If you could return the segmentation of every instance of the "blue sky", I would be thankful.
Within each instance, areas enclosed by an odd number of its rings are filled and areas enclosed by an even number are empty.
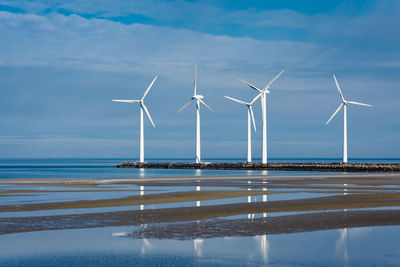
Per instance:
[[[192,157],[194,153],[194,135],[195,111],[193,105],[179,114],[175,113],[193,93],[193,65],[197,63],[199,91],[216,113],[202,109],[202,157],[245,157],[247,116],[244,108],[223,98],[227,95],[245,100],[251,100],[256,94],[236,79],[241,78],[262,87],[283,68],[287,72],[275,82],[268,97],[268,148],[270,157],[341,157],[342,113],[326,127],[326,121],[339,104],[339,97],[331,75],[335,73],[347,99],[374,104],[373,108],[350,106],[348,110],[349,157],[400,157],[400,40],[399,1],[158,1],[23,1],[0,0],[0,157],[138,157],[139,106],[112,102],[111,99],[139,98],[155,75],[160,75],[145,101],[157,126],[154,130],[145,120],[145,157]],[[254,157],[260,157],[261,128],[260,103],[255,106],[258,131],[253,136]]]

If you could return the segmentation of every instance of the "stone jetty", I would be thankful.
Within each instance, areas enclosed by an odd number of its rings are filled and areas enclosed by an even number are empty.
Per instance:
[[[336,172],[400,172],[400,164],[377,164],[355,163],[349,163],[345,164],[339,163],[267,163],[269,164],[254,163],[181,163],[174,162],[168,163],[159,163],[147,162],[143,163],[135,162],[124,162],[116,166],[118,168],[143,168],[166,169],[203,169],[226,170],[270,170],[293,171],[313,171]]]

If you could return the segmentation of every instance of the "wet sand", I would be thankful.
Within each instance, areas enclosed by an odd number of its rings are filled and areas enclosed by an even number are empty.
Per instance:
[[[194,221],[199,224],[208,223],[208,219],[214,219],[223,217],[261,213],[267,213],[271,215],[276,212],[290,212],[299,213],[288,217],[280,216],[276,217],[270,216],[254,222],[279,223],[279,218],[283,218],[287,231],[282,230],[280,225],[269,226],[269,233],[281,233],[301,231],[305,231],[310,223],[316,218],[315,225],[309,230],[321,230],[325,229],[319,218],[323,218],[326,222],[330,229],[348,227],[353,227],[379,225],[394,225],[400,223],[400,210],[375,210],[363,211],[363,221],[356,220],[357,216],[349,218],[346,214],[358,214],[358,211],[348,211],[340,212],[336,210],[384,207],[395,207],[400,205],[400,197],[397,193],[396,196],[374,196],[369,200],[370,195],[366,195],[354,197],[340,196],[304,199],[300,200],[289,200],[265,202],[248,203],[216,205],[197,207],[170,208],[150,210],[134,210],[98,213],[54,216],[42,216],[15,218],[0,218],[0,234],[33,231],[87,228],[130,225],[134,226],[157,223],[172,223]],[[244,219],[239,219],[236,225],[238,229],[231,234],[234,235],[238,232],[243,232],[245,227],[240,225]],[[310,213],[304,214],[300,212],[311,211],[320,211],[335,210],[336,212],[324,212],[323,216],[319,213]],[[188,224],[174,224],[177,228],[174,232],[179,231],[180,227],[192,227]],[[337,213],[344,217],[341,221],[337,219]],[[171,231],[171,239],[177,234]],[[376,217],[377,213],[385,216]],[[169,238],[168,232],[163,235]],[[249,220],[249,224],[255,220]],[[219,236],[218,231],[215,236]],[[308,220],[303,221],[304,217]]]
[[[11,212],[64,210],[84,208],[127,207],[124,211],[46,216],[8,217],[0,218],[0,235],[20,232],[117,226],[138,226],[141,230],[129,234],[135,237],[173,238],[184,239],[188,238],[269,234],[285,233],[365,226],[396,225],[400,224],[400,175],[393,174],[385,175],[381,174],[365,175],[358,174],[344,175],[291,176],[240,176],[178,177],[135,179],[32,179],[0,181],[0,185],[11,185],[17,188],[8,189],[8,193],[18,197],[22,194],[42,194],[42,190],[17,190],[18,185],[28,186],[75,187],[76,190],[62,189],[58,192],[73,192],[90,193],[89,187],[98,192],[132,192],[132,195],[117,198],[55,202],[48,201],[43,203],[6,205],[0,205],[0,212]],[[179,207],[179,203],[200,201],[263,196],[293,195],[306,192],[313,197],[294,199],[288,199],[248,203],[226,204],[212,203],[206,206]],[[128,206],[134,206],[165,203],[176,203],[176,208],[157,208],[149,210],[133,210]],[[191,191],[159,192],[153,190],[161,187],[171,189],[186,187],[192,187]],[[147,195],[138,195],[137,190],[126,190],[125,185],[144,186],[149,191],[142,191]],[[249,214],[269,214],[264,218],[242,219]],[[200,185],[208,190],[196,191],[194,187]],[[2,189],[3,196],[7,195],[7,189]],[[234,220],[229,216],[243,216]],[[48,190],[53,194],[57,194],[56,190]],[[321,196],[321,194],[333,194],[329,196]],[[282,211],[291,213],[282,215]],[[216,190],[211,190],[213,186]],[[146,225],[145,229],[141,226]]]
[[[177,223],[149,224],[141,227],[137,230],[124,235],[135,238],[179,239],[180,240],[204,238],[229,237],[238,236],[250,236],[293,233],[314,231],[360,227],[398,225],[400,224],[400,210],[372,210],[370,211],[344,211],[324,212],[301,214],[262,218],[256,218],[251,220],[245,219],[223,219],[205,220],[200,223],[196,221]]]
[[[232,198],[248,196],[264,195],[268,193],[261,191],[231,191],[214,190],[210,191],[198,191],[180,192],[156,194],[137,196],[131,196],[122,198],[112,199],[85,200],[79,201],[47,203],[36,204],[0,205],[0,212],[30,211],[49,210],[69,209],[90,208],[118,207],[127,206],[147,205],[152,204],[159,204],[195,201],[215,200],[217,199]],[[274,194],[273,192],[267,194]]]

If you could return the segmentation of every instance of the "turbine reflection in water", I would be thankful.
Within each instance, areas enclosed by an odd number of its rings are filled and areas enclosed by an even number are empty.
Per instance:
[[[337,245],[339,249],[342,248],[343,250],[343,259],[347,264],[348,260],[348,256],[347,239],[347,228],[342,228],[344,229],[340,229],[340,237],[337,243]]]
[[[147,251],[154,247],[153,246],[148,239],[145,238],[142,233],[142,241],[143,241],[141,249],[141,253],[142,255],[146,254],[146,250]],[[144,186],[141,185],[139,188],[139,194],[140,196],[144,196]],[[140,232],[142,232],[146,230],[147,226],[147,224],[140,224]],[[140,206],[140,210],[144,210],[144,206],[142,203]]]
[[[265,185],[266,186],[261,189],[266,192],[267,190],[267,185],[266,187],[267,181],[266,179],[263,179],[262,183],[265,184]],[[262,200],[263,202],[267,202],[267,194],[266,194],[262,196],[263,199]],[[267,217],[267,213],[265,211],[263,214],[263,218],[266,218]]]
[[[249,212],[248,217],[249,221],[250,219],[254,219],[255,215],[256,214],[250,214]],[[248,197],[248,203],[251,203],[252,202],[252,198],[250,194]],[[248,186],[248,191],[251,191],[252,190],[250,186],[251,185],[251,181],[248,181],[249,187]]]
[[[269,243],[267,239],[267,235],[264,234],[264,235],[255,236],[256,241],[259,243],[260,252],[264,263],[266,263],[268,262],[269,250]]]
[[[139,189],[140,196],[144,196],[144,186],[140,186],[140,191]],[[140,210],[144,210],[144,206],[142,203],[140,206]]]
[[[145,168],[139,168],[139,177],[141,178],[145,177]],[[144,196],[144,186],[140,186],[139,188],[139,192],[140,196]],[[143,210],[144,209],[144,205],[140,205],[140,210]]]
[[[205,241],[201,238],[196,238],[194,241],[194,251],[196,256],[198,257],[202,257],[203,245],[203,241]]]
[[[269,247],[269,243],[267,239],[267,235],[265,234],[263,235],[257,236],[255,237],[257,241],[258,243],[259,241],[259,246],[261,255],[264,262],[265,263],[269,262],[268,261]],[[267,179],[263,179],[262,184],[263,184],[262,191],[266,192],[267,190]],[[263,194],[265,195],[262,195],[262,202],[266,202],[268,201],[267,196],[267,194]],[[267,213],[265,212],[263,212],[262,217],[265,218],[267,217]]]
[[[146,238],[142,236],[142,241],[143,241],[141,249],[141,254],[143,255],[147,253],[145,252],[147,252],[153,248],[153,246],[150,241]],[[146,229],[147,228],[147,224],[142,224],[141,223],[140,228],[141,231]]]
[[[347,228],[344,228],[339,230],[340,232],[340,236],[338,240],[336,245],[339,252],[342,250],[343,250],[343,259],[346,264],[348,261],[348,256],[347,237]],[[344,197],[345,196],[348,194],[347,191],[347,184],[344,184],[343,193]],[[348,209],[344,209],[344,212],[348,211],[346,210]]]
[[[199,186],[200,182],[201,181],[197,180],[198,185],[196,187],[196,191],[200,191],[201,189],[200,184]],[[200,207],[201,204],[200,201],[196,201],[196,207]]]
[[[266,193],[262,195],[262,202],[267,202],[268,200],[267,193],[266,195],[267,187],[267,179],[263,179],[262,184],[263,184],[262,191],[263,191]],[[255,203],[256,201],[257,203],[257,196],[252,197],[250,194],[248,197],[248,201],[246,202],[251,203],[253,199]],[[248,220],[256,218],[255,217],[255,213],[249,213],[248,216]],[[251,185],[251,181],[249,179],[248,184],[248,191],[251,191],[252,189],[250,185]],[[267,217],[267,213],[265,212],[263,212],[262,217],[265,218]]]
[[[194,244],[194,251],[196,256],[198,257],[202,257],[203,244],[204,240],[201,238],[197,238],[193,240]],[[200,180],[197,180],[196,183],[197,183],[196,187],[196,191],[201,191]],[[200,176],[201,175],[201,171],[200,169],[196,169],[195,174],[196,176]],[[196,207],[200,207],[201,206],[201,202],[200,201],[196,201]],[[199,222],[201,221],[197,220],[197,224],[201,223]]]
[[[195,169],[195,174],[193,175],[197,176],[201,176],[202,174],[202,170],[200,169]]]

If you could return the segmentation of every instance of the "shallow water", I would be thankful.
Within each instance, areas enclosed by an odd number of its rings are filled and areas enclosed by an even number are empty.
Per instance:
[[[400,243],[397,238],[400,234],[400,226],[376,227],[343,229],[292,234],[266,235],[251,237],[239,237],[188,240],[184,241],[173,240],[137,239],[121,236],[125,232],[133,231],[134,227],[114,227],[91,229],[48,231],[6,235],[0,236],[0,266],[38,266],[42,265],[104,266],[128,265],[139,266],[157,266],[228,265],[232,266],[255,265],[288,266],[395,266],[400,264]]]
[[[203,239],[181,241],[166,239],[136,239],[123,236],[139,228],[126,226],[89,229],[45,231],[0,235],[0,266],[116,266],[158,266],[162,265],[177,266],[215,266],[224,265],[235,266],[258,265],[281,266],[383,266],[400,265],[400,243],[396,237],[400,236],[400,226],[344,229],[291,234]],[[320,189],[307,188],[304,193],[300,183],[297,188],[274,188],[261,181],[244,181],[235,181],[229,186],[209,181],[196,184],[152,185],[112,184],[96,188],[81,188],[54,186],[1,185],[2,190],[40,190],[44,191],[28,195],[4,196],[0,197],[1,205],[85,200],[108,199],[137,195],[145,195],[161,193],[212,190],[233,190],[274,192],[278,194],[239,197],[222,199],[128,206],[12,212],[0,212],[0,218],[28,216],[39,216],[133,210],[145,210],[178,207],[191,207],[224,204],[289,200],[347,194],[346,188],[342,192],[330,193]],[[228,175],[293,175],[320,174],[320,172],[248,171],[204,170],[122,169],[114,168],[115,164],[133,159],[3,159],[0,162],[0,179],[15,178],[135,178],[177,176]],[[277,212],[271,213],[242,214],[235,216],[224,217],[231,219],[289,215],[300,212]],[[135,190],[130,192],[122,191],[109,192],[110,189]],[[308,160],[312,162],[332,162],[328,160]],[[386,163],[400,162],[395,160],[385,160]],[[378,209],[391,209],[394,207],[382,207]],[[293,161],[299,162],[307,160],[298,159]],[[73,192],[62,192],[64,189]],[[229,161],[224,158],[219,161]],[[45,192],[48,190],[60,192]]]
[[[291,189],[284,193],[280,190],[271,189],[267,189],[267,184],[262,188],[253,189],[250,187],[236,187],[212,186],[156,186],[142,186],[131,184],[119,185],[109,185],[107,189],[112,189],[137,190],[135,191],[106,191],[102,188],[89,189],[89,192],[73,190],[67,187],[55,187],[61,192],[46,192],[46,190],[53,190],[53,187],[27,186],[7,186],[7,189],[27,189],[38,190],[40,193],[31,193],[27,195],[22,194],[18,194],[11,196],[2,196],[2,205],[16,205],[29,204],[52,203],[82,200],[94,200],[123,198],[129,196],[150,195],[163,193],[178,192],[216,190],[242,190],[249,193],[256,191],[262,193],[262,195],[231,197],[218,199],[165,203],[125,206],[89,208],[60,209],[29,211],[0,212],[0,218],[39,216],[48,216],[78,214],[108,212],[134,210],[144,210],[183,207],[208,206],[213,205],[262,202],[280,200],[290,200],[317,197],[330,196],[336,194],[316,192],[318,193],[306,192]],[[62,192],[62,190],[69,190],[73,192]],[[245,185],[252,186],[251,182]],[[95,190],[97,192],[90,192]]]

